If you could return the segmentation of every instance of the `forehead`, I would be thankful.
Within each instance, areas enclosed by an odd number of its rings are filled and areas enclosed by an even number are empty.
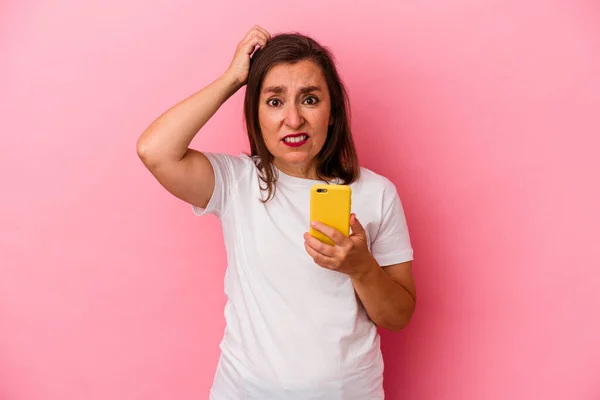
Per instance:
[[[284,86],[292,89],[297,87],[306,86],[315,86],[326,87],[326,80],[321,67],[311,60],[303,60],[296,63],[284,63],[276,65],[269,70],[264,79],[262,87],[279,86]]]

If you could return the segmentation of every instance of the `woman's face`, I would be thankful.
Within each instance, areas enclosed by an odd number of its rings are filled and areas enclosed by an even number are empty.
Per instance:
[[[325,77],[321,68],[312,61],[305,60],[292,64],[279,64],[270,69],[263,81],[259,99],[258,118],[264,141],[268,150],[274,157],[274,164],[285,173],[308,178],[315,178],[315,158],[325,143],[329,126],[332,122],[330,116],[331,105],[329,92]]]

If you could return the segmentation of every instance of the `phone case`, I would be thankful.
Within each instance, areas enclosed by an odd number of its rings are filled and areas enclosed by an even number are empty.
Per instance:
[[[350,230],[349,223],[351,208],[351,188],[346,185],[322,184],[316,184],[311,187],[310,198],[310,221],[316,220],[336,229],[348,237]],[[310,227],[309,234],[325,243],[332,245],[335,244],[327,236],[316,230]]]

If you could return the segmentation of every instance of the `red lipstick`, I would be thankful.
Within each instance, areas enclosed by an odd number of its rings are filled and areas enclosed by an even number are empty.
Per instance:
[[[308,141],[309,137],[305,132],[301,132],[299,133],[298,133],[287,135],[282,139],[283,143],[289,147],[299,147],[303,145]]]

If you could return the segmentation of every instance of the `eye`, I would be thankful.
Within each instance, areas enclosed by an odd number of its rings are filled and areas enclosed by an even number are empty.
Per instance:
[[[267,105],[271,106],[272,107],[277,107],[281,105],[281,103],[279,99],[273,98],[268,100],[267,101]]]
[[[316,105],[319,101],[320,100],[316,97],[314,96],[310,96],[306,98],[305,101],[308,105]]]

